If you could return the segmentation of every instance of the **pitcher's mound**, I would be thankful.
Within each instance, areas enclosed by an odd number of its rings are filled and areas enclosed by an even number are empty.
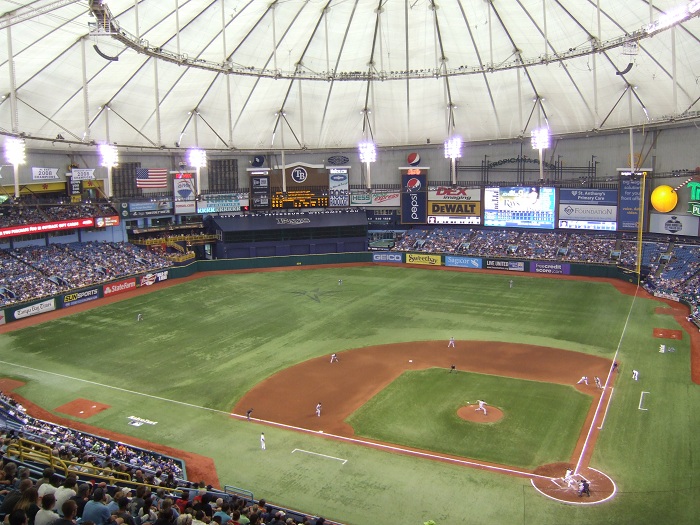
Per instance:
[[[459,417],[467,421],[481,423],[491,423],[496,422],[503,418],[503,412],[498,408],[487,405],[486,408],[487,412],[485,415],[482,410],[477,411],[478,404],[469,404],[458,409],[457,414]]]

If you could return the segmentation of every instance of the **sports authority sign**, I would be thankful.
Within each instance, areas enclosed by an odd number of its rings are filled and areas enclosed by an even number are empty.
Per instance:
[[[402,185],[401,194],[401,224],[425,224],[427,221],[428,200],[427,181],[427,171],[417,168],[411,168],[409,169],[402,169],[401,180]]]

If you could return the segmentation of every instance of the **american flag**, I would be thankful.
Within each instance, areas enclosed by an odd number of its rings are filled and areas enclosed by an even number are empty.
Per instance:
[[[136,168],[136,182],[137,188],[163,188],[167,187],[167,182],[168,170],[159,168]]]

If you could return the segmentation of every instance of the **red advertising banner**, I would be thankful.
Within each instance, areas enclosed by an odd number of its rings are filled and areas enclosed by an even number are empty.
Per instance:
[[[36,234],[54,231],[94,227],[94,218],[79,219],[27,225],[20,225],[4,228],[0,228],[0,238],[24,235]]]
[[[103,289],[103,293],[104,297],[126,292],[131,290],[136,289],[136,278],[132,278],[126,280],[115,282],[105,285]]]

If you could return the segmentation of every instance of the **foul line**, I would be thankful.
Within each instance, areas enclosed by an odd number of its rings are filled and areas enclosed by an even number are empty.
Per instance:
[[[599,430],[603,429],[604,424],[608,411],[612,397],[614,391],[614,387],[611,387],[610,394],[608,398],[608,402],[600,425],[596,428]]]
[[[432,453],[424,452],[348,437],[325,433],[321,435],[342,441],[399,453],[457,464],[486,470],[529,478],[551,479],[551,476],[545,476],[522,470],[496,466]],[[240,419],[246,419],[246,415],[240,415],[229,412],[144,393],[58,373],[18,364],[0,360],[0,364],[3,364],[76,381],[122,392],[188,407],[236,417]],[[254,420],[272,426],[294,430],[319,436],[319,432],[281,423],[259,419]]]
[[[642,408],[643,401],[644,397],[644,395],[649,393],[651,392],[643,391],[642,391],[640,396],[639,409],[640,410],[644,411],[648,411],[648,409],[646,408]]]
[[[574,475],[578,474],[585,456],[593,432],[595,428],[599,413],[604,399],[604,395],[601,395],[596,408],[579,457],[574,470]],[[603,390],[607,389],[612,377],[614,363],[615,363],[630,320],[632,311],[634,307],[639,291],[640,287],[638,283],[623,329],[613,358],[613,362],[610,367]]]
[[[292,452],[292,454],[296,452],[301,452],[326,458],[336,460],[342,462],[343,465],[347,463],[348,460],[332,456],[300,449],[295,448]]]
[[[193,408],[201,409],[209,411],[228,415],[229,412],[184,402],[144,393],[123,388],[97,382],[62,374],[40,369],[14,363],[4,361],[0,361],[1,364],[12,366],[29,370],[54,376],[94,385],[135,395],[176,404]]]

